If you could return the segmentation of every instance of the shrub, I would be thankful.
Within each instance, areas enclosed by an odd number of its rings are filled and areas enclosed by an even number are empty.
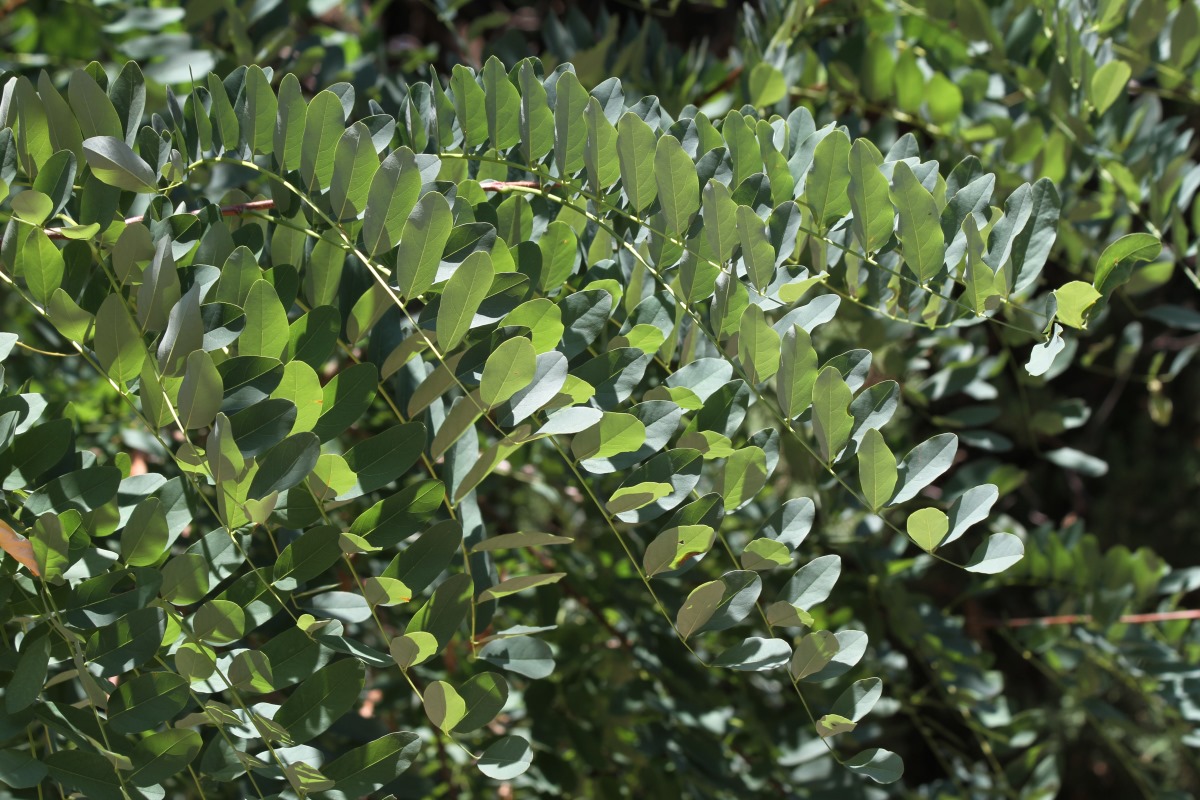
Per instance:
[[[1062,331],[1082,328],[1162,245],[1146,232],[1117,237],[1100,256],[1093,279],[1049,287],[1041,275],[1059,231],[1060,191],[1045,177],[993,197],[996,179],[972,156],[943,173],[908,134],[882,150],[776,95],[782,72],[760,71],[759,103],[711,119],[691,105],[675,118],[653,97],[629,96],[615,78],[586,90],[571,67],[489,60],[479,73],[456,66],[448,82],[412,83],[365,103],[343,82],[307,98],[295,76],[249,66],[167,97],[145,125],[145,80],[132,61],[111,81],[97,65],[73,72],[62,95],[48,78],[6,83],[0,168],[12,212],[0,248],[1,278],[38,321],[1,340],[10,365],[58,391],[39,393],[11,381],[0,403],[4,632],[13,649],[0,664],[7,717],[0,779],[28,795],[49,782],[90,797],[485,794],[496,780],[549,796],[739,796],[856,791],[902,778],[901,751],[921,766],[914,784],[949,792],[973,783],[1009,794],[1054,786],[1054,749],[1023,734],[1039,723],[1011,712],[997,675],[953,619],[906,586],[937,572],[934,589],[971,596],[989,586],[974,575],[1006,574],[1039,585],[1072,580],[1056,536],[990,513],[1015,476],[984,457],[990,439],[973,433],[965,460],[954,432],[973,412],[916,423],[914,416],[947,395],[987,396],[988,379],[1019,351],[1028,376],[1053,375],[1073,358]],[[1151,553],[1099,553],[1078,530],[1080,561],[1072,597],[1096,593],[1089,612],[1109,622],[1152,598],[1165,568]],[[64,396],[68,380],[100,394],[84,413]],[[1176,639],[1155,656],[1181,670],[1187,644]],[[1135,651],[1150,644],[1133,633],[1118,646]],[[883,698],[884,676],[907,696]]]

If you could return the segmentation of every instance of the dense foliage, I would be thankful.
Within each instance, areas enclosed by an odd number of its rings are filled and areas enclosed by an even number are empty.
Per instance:
[[[425,7],[318,3],[87,5],[51,25],[38,3],[12,4],[0,22],[0,216],[1,385],[0,404],[0,796],[189,797],[529,796],[630,797],[1185,797],[1200,784],[1194,667],[1200,648],[1187,606],[1200,581],[1190,545],[1200,480],[1197,276],[1200,170],[1194,162],[1200,11],[1196,2],[811,4],[774,0],[738,7],[668,3],[584,12],[527,6],[507,16],[444,0]]]

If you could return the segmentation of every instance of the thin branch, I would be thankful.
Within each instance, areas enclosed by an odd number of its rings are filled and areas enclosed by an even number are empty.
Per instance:
[[[525,180],[521,181],[485,181],[479,185],[484,192],[501,192],[513,189],[538,189],[547,186],[556,186],[557,184],[544,185],[537,181]],[[250,212],[268,210],[275,208],[276,202],[271,199],[253,201],[221,207],[220,212],[222,216],[240,216]],[[50,227],[43,230],[49,239],[62,240],[69,238],[60,227]],[[126,225],[141,223],[144,219],[144,215],[128,217],[124,221]],[[205,209],[196,209],[185,213],[198,216]]]
[[[265,210],[275,208],[275,200],[258,200],[222,207],[220,211],[222,216],[239,216],[251,211]],[[44,228],[44,233],[51,239],[68,239],[61,227]],[[124,219],[126,225],[141,223],[144,219],[144,215],[140,215]],[[205,209],[198,209],[186,212],[197,217]]]
[[[991,619],[981,622],[986,627],[1013,628],[1036,626],[1066,625],[1091,623],[1094,619],[1089,613],[1078,615],[1064,615],[1033,618],[1021,618],[1005,620]],[[1123,615],[1116,621],[1122,624],[1142,624],[1171,621],[1200,619],[1200,609]]]

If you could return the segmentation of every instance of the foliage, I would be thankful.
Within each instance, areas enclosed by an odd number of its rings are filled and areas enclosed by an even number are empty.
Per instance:
[[[748,8],[727,63],[693,43],[685,60],[652,46],[659,22],[612,18],[585,48],[577,11],[545,38],[566,62],[491,58],[427,82],[384,79],[369,45],[326,30],[272,68],[238,66],[287,43],[290,7],[274,3],[231,53],[196,44],[226,76],[156,72],[175,62],[181,30],[196,41],[239,26],[233,11],[201,18],[98,9],[128,63],[45,74],[20,63],[0,102],[0,178],[9,219],[0,248],[0,279],[20,336],[0,335],[8,378],[0,406],[3,686],[1,781],[22,797],[54,784],[87,796],[476,796],[501,781],[543,796],[1049,796],[1090,768],[1088,741],[1113,758],[1104,786],[1144,794],[1194,786],[1193,628],[1185,618],[1152,627],[1122,622],[1132,611],[1170,611],[1198,584],[1147,549],[1103,546],[1077,524],[1041,524],[1048,485],[1109,468],[1075,441],[1095,405],[1071,378],[1086,368],[1144,381],[1155,423],[1171,419],[1165,385],[1186,377],[1190,347],[1121,319],[1132,298],[1169,298],[1139,316],[1187,331],[1196,312],[1174,288],[1194,270],[1197,172],[1186,136],[1162,120],[1163,103],[1191,103],[1187,38],[1147,39],[1147,18],[1187,27],[1191,7],[1105,5],[1081,40],[1078,11],[931,3],[901,21],[879,6],[830,40],[837,10],[770,3]],[[1000,618],[1061,613],[1093,623],[1046,628]],[[1121,84],[1150,70],[1163,85],[1128,98]],[[147,25],[163,51],[130,53]]]

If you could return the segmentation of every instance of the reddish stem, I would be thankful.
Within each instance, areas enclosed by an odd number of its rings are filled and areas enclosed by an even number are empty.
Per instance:
[[[1005,620],[985,620],[984,625],[988,627],[1000,627],[1013,628],[1033,626],[1067,625],[1093,622],[1093,616],[1088,614],[1066,615],[1033,618],[1021,618]],[[1180,620],[1200,619],[1200,610],[1177,610],[1177,611],[1122,615],[1117,621],[1123,624],[1140,624]]]

